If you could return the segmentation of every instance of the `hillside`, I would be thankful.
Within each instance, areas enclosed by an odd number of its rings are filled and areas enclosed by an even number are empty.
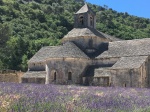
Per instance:
[[[42,46],[52,45],[57,45],[61,42],[58,41],[69,31],[73,28],[74,17],[73,15],[76,11],[80,9],[84,2],[84,0],[10,0],[12,1],[6,0],[0,0],[0,69],[7,69],[5,68],[20,70],[27,70],[27,60],[33,56]],[[132,16],[127,13],[119,13],[111,9],[106,6],[100,6],[89,4],[90,7],[96,12],[97,16],[97,29],[105,33],[124,39],[146,38],[150,37],[150,19],[141,18],[134,16]]]

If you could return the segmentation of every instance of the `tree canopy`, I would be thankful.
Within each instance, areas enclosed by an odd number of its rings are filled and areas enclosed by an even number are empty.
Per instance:
[[[84,0],[10,0],[0,0],[0,69],[6,69],[27,70],[27,62],[41,47],[46,46],[54,46],[60,44],[60,39],[69,31],[73,28],[74,18],[74,13],[79,10],[84,3]],[[142,18],[130,15],[126,12],[127,13],[119,13],[111,9],[106,6],[100,6],[89,4],[89,5],[93,10],[96,14],[97,18],[97,29],[105,33],[118,37],[122,39],[129,39],[150,38],[150,19]]]

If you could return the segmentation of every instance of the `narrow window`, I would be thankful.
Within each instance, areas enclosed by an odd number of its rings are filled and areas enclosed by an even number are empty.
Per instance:
[[[56,80],[56,72],[54,72],[54,80]]]
[[[79,21],[81,25],[84,25],[84,21],[83,18],[84,20],[83,16],[80,16]]]
[[[70,72],[68,72],[68,80],[72,80],[72,73]]]
[[[92,47],[93,45],[93,40],[91,38],[89,41],[89,47]]]
[[[90,17],[90,26],[93,26],[93,17]]]
[[[125,82],[124,87],[126,87],[127,86]]]

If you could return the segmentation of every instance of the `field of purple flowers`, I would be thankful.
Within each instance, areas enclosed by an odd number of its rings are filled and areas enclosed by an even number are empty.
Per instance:
[[[118,88],[112,87],[105,88],[103,87],[94,87],[90,86],[88,87],[84,86],[66,85],[48,85],[30,84],[26,84],[4,83],[0,83],[0,112],[150,112],[150,89],[143,88],[122,88],[116,87]]]

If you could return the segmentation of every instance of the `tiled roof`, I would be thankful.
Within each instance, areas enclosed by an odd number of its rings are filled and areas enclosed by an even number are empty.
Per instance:
[[[135,56],[133,57],[122,57],[110,68],[115,69],[127,69],[130,68],[128,69],[138,68],[145,62],[148,57],[149,56]]]
[[[63,46],[60,47],[52,53],[49,57],[50,58],[89,58],[84,52],[77,47],[74,43],[70,42],[66,42]]]
[[[47,47],[43,47],[31,58],[28,62],[28,63],[37,62],[44,62],[46,58],[48,58],[50,54],[51,56],[52,52],[59,48],[61,46],[54,46],[56,47],[52,46],[45,46]]]
[[[109,68],[110,68],[112,67],[109,67],[105,68],[99,68],[94,70],[94,77],[106,77],[111,76],[111,74]]]
[[[94,37],[98,37],[106,40],[107,41],[117,41],[122,40],[117,38],[104,33],[100,32],[93,28],[75,28],[73,29],[69,32],[67,33],[69,34],[65,35],[63,39],[72,38],[85,36]]]
[[[78,48],[75,44],[71,42],[68,42],[62,45],[63,46],[59,46],[53,47],[49,46],[41,48],[29,61],[29,63],[42,62],[46,61],[46,59],[51,58],[89,58],[83,51]]]
[[[103,58],[118,57],[133,56],[137,56],[150,55],[150,38],[145,38],[147,39],[143,39],[127,40],[119,41],[109,42],[108,51],[103,52],[102,54],[97,57],[98,58]]]
[[[46,71],[28,71],[24,74],[23,74],[22,78],[45,78],[46,76]]]
[[[105,33],[101,32],[100,32],[102,35],[111,41],[121,41],[123,40],[114,36],[111,36]]]
[[[103,35],[96,30],[88,28],[76,28],[72,29],[69,33],[68,31],[68,34],[63,37],[66,38],[70,38],[75,37],[88,36],[99,36],[103,38],[105,38]]]

